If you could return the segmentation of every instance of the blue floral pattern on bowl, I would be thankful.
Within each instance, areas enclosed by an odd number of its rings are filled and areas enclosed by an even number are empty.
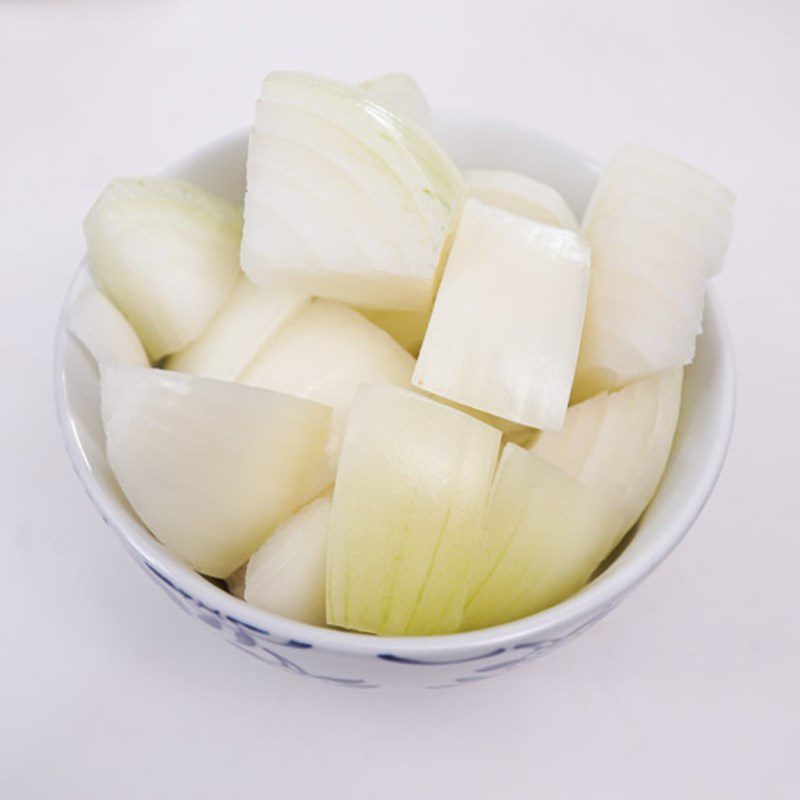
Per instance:
[[[232,645],[270,666],[319,682],[351,689],[378,689],[383,685],[364,677],[348,677],[320,674],[311,662],[303,664],[303,652],[316,649],[310,643],[293,639],[285,639],[274,635],[264,628],[257,627],[211,606],[180,586],[149,563],[142,561],[146,572],[178,607],[222,635]],[[461,658],[417,659],[386,652],[379,653],[373,657],[387,665],[393,665],[403,670],[413,666],[430,670],[458,667],[461,674],[451,675],[444,682],[427,684],[424,688],[434,690],[452,688],[469,683],[487,680],[543,655],[576,637],[610,611],[615,603],[609,603],[591,618],[569,631],[556,637],[527,642],[521,642]]]

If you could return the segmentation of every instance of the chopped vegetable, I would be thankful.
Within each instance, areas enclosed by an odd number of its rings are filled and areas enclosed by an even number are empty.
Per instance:
[[[427,101],[421,89],[413,77],[405,73],[389,73],[362,83],[358,86],[378,103],[398,114],[406,117],[426,129],[430,129],[432,125],[431,112]]]
[[[217,315],[199,337],[185,349],[169,358],[165,364],[168,369],[224,380],[236,381],[266,345],[298,314],[308,306],[311,298],[291,291],[254,285],[242,275],[235,290]]]
[[[108,459],[123,492],[138,515],[159,540],[190,563],[196,570],[212,577],[225,578],[248,559],[281,520],[298,507],[307,488],[308,477],[322,460],[331,411],[321,404],[270,391],[161,370],[136,367],[104,367],[101,372],[102,417],[106,434]]]
[[[464,175],[470,195],[487,204],[536,221],[572,230],[578,230],[578,224],[572,211],[559,193],[553,188],[522,174],[503,170],[474,169],[465,171]]]
[[[564,421],[580,339],[589,273],[590,252],[586,241],[578,234],[529,220],[469,199],[465,205],[462,219],[446,268],[413,377],[416,387],[531,428],[557,429]]]
[[[99,364],[113,364],[139,366],[149,366],[149,361],[137,334],[122,314],[107,297],[91,285],[84,289],[71,306],[68,319],[68,326],[73,335],[77,337],[90,352]]]
[[[316,625],[325,625],[325,582],[328,536],[331,508],[331,497],[323,497],[315,500],[285,520],[251,557],[245,571],[243,598],[249,603],[282,616]]]
[[[641,515],[655,493],[667,463],[679,417],[682,382],[682,369],[676,369],[633,383],[618,391],[601,394],[569,408],[562,430],[542,432],[530,447],[531,451],[575,478],[603,497],[621,512],[619,539],[627,532]]]
[[[252,363],[240,379],[245,383],[315,400],[334,408],[333,433],[339,440],[350,407],[360,383],[389,383],[409,386],[414,364],[413,358],[388,335],[353,309],[339,303],[317,299],[286,326]],[[341,444],[337,440],[335,450]]]
[[[609,164],[596,189],[584,219],[584,230],[592,249],[592,275],[582,341],[573,392],[573,402],[661,371],[683,366],[693,361],[696,336],[700,333],[707,279],[721,268],[732,227],[733,196],[712,177],[669,156],[639,145],[621,148]]]
[[[345,436],[334,493],[330,532],[327,580],[327,618],[328,624],[381,634],[433,634],[455,632],[460,621],[474,547],[490,489],[501,433],[467,415],[395,386],[362,387],[351,412]]]
[[[600,495],[531,453],[513,444],[506,444],[498,469],[485,524],[479,537],[461,629],[470,630],[511,621],[544,609],[564,599],[582,587],[613,546],[619,525],[618,514]]]
[[[99,289],[110,298],[134,327],[152,361],[180,350],[200,335],[234,289],[239,272],[238,259],[242,225],[241,211],[207,191],[183,181],[159,178],[118,178],[110,183],[90,211],[84,223],[90,270]]]
[[[316,295],[368,307],[423,310],[430,305],[439,268],[459,212],[464,192],[462,177],[443,150],[422,129],[370,100],[363,92],[337,82],[296,73],[273,73],[264,82],[248,151],[244,231],[241,258],[242,268],[255,283],[278,283],[302,293]]]

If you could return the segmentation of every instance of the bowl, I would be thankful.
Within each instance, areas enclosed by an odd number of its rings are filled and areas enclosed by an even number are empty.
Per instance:
[[[735,379],[731,343],[718,299],[712,290],[709,294],[695,362],[687,368],[680,421],[671,458],[658,493],[626,544],[587,587],[560,604],[518,621],[473,632],[427,637],[380,637],[310,626],[247,605],[193,571],[146,530],[123,497],[106,462],[99,410],[98,373],[91,357],[66,330],[64,311],[58,325],[55,364],[56,405],[66,447],[78,477],[106,524],[115,531],[133,558],[170,599],[220,637],[266,664],[314,681],[360,690],[407,687],[436,690],[485,680],[537,658],[577,636],[608,613],[670,553],[688,531],[712,490],[726,454],[734,415]],[[436,133],[460,166],[502,168],[526,172],[559,189],[578,215],[583,210],[599,174],[598,167],[560,142],[513,125],[476,116],[442,113]],[[243,130],[206,146],[171,167],[167,172],[207,187],[238,203],[243,197],[247,132]],[[89,278],[85,262],[78,269],[65,301],[65,310]]]

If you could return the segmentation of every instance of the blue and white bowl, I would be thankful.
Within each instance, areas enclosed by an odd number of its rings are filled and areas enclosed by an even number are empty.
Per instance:
[[[99,412],[98,374],[92,359],[68,333],[63,312],[58,328],[55,361],[55,383],[57,410],[69,456],[89,498],[143,570],[171,600],[219,636],[264,663],[311,680],[353,689],[374,690],[380,687],[446,688],[485,680],[542,655],[574,638],[605,615],[665,558],[688,531],[713,489],[727,450],[734,414],[735,380],[731,343],[718,299],[710,291],[695,363],[687,368],[682,409],[674,449],[660,489],[625,548],[607,568],[578,594],[547,610],[515,622],[478,631],[445,636],[385,638],[309,626],[246,605],[197,574],[153,538],[124,499],[107,464]],[[437,135],[461,166],[501,168],[526,172],[559,189],[577,214],[582,212],[600,171],[596,166],[564,145],[519,127],[470,115],[442,115]],[[232,200],[242,202],[247,132],[240,132],[204,147],[167,171],[207,187]],[[85,262],[78,270],[65,302],[67,308],[88,278]]]

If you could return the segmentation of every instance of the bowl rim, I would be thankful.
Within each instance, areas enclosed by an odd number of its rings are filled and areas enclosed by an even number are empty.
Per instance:
[[[736,378],[732,339],[715,287],[709,285],[706,300],[721,347],[716,365],[720,378],[720,409],[701,475],[672,519],[669,534],[567,599],[547,609],[521,619],[474,631],[430,636],[386,637],[310,625],[249,605],[208,581],[167,549],[100,484],[85,455],[74,420],[69,413],[64,355],[70,336],[67,326],[68,309],[87,272],[85,256],[71,278],[58,318],[53,366],[56,413],[70,462],[89,499],[128,549],[170,582],[191,593],[192,597],[232,620],[287,641],[299,641],[328,652],[368,657],[387,654],[408,658],[491,650],[523,638],[537,640],[554,629],[576,628],[610,608],[660,564],[680,542],[702,510],[719,477],[731,437],[735,414]],[[513,123],[480,115],[457,112],[447,116],[447,122],[470,120],[499,127],[545,141],[585,164],[594,162],[561,141]],[[162,174],[171,174],[207,158],[241,140],[244,132],[240,129],[204,145],[170,165]]]

